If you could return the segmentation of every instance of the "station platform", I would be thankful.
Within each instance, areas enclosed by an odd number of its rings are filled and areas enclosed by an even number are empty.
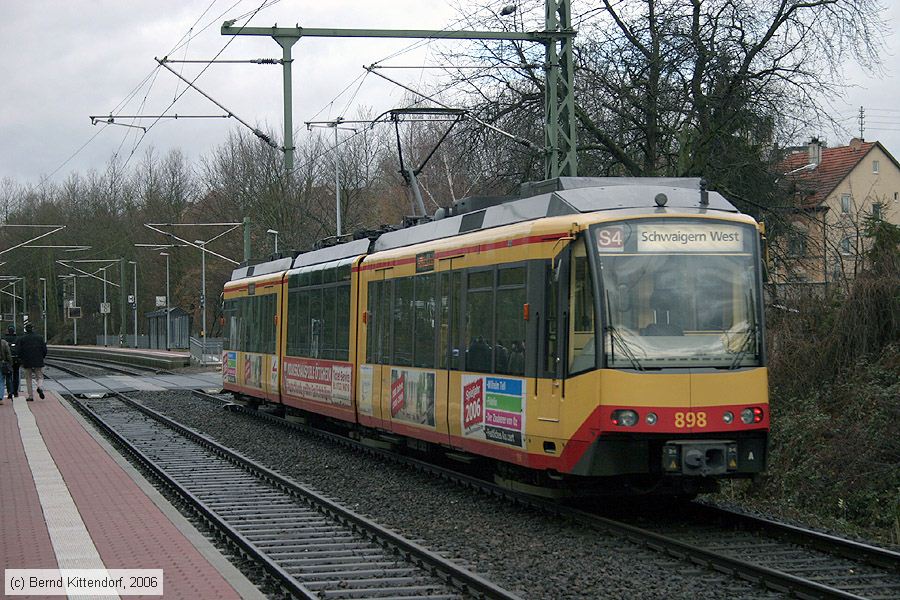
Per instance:
[[[118,392],[151,391],[160,391],[186,389],[196,389],[206,391],[217,391],[222,389],[222,375],[218,372],[206,372],[186,374],[146,375],[137,376],[121,375],[94,376],[90,379],[57,375],[59,372],[52,372],[52,366],[45,370],[45,388],[63,394],[80,394],[103,393],[111,390]],[[24,382],[19,386],[24,389]],[[19,391],[21,398],[24,392]]]
[[[135,365],[168,370],[190,366],[191,362],[190,352],[143,349],[81,345],[76,346],[68,345],[48,345],[48,359],[59,358],[75,358],[105,360],[126,365]]]
[[[163,569],[163,595],[142,596],[148,598],[265,598],[257,589],[66,402],[48,390],[46,399],[27,402],[21,397],[0,406],[0,559],[5,571],[11,569]],[[19,595],[15,598],[58,598],[62,596]]]

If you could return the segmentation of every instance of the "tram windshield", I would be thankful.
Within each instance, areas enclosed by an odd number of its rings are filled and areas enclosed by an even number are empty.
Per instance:
[[[656,219],[623,221],[594,227],[592,233],[600,271],[604,319],[603,344],[608,366],[615,368],[713,367],[730,368],[759,365],[760,321],[758,315],[757,243],[754,229],[748,226],[711,220]]]

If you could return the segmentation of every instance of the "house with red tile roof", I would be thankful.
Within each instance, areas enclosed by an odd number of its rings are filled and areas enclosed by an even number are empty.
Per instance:
[[[815,138],[805,147],[791,148],[776,166],[782,188],[791,200],[790,223],[791,234],[787,238],[773,242],[781,245],[778,264],[774,265],[773,279],[777,282],[798,282],[825,283],[846,280],[853,277],[862,267],[868,240],[864,234],[868,220],[876,217],[900,226],[900,164],[880,142],[853,138],[847,146],[827,148]]]

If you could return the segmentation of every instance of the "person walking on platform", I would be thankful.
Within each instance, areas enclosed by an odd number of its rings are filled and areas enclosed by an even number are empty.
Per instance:
[[[5,385],[7,374],[12,372],[12,356],[9,343],[4,339],[0,339],[0,370],[2,370],[2,377],[0,377],[0,405],[4,405],[4,397]]]
[[[33,331],[33,324],[28,322],[25,326],[25,334],[18,339],[17,348],[20,362],[25,369],[27,395],[26,400],[33,401],[33,383],[36,383],[36,390],[40,398],[44,400],[43,381],[43,375],[44,359],[47,354],[47,347],[43,337]]]
[[[17,350],[17,338],[15,326],[12,324],[8,326],[7,333],[2,337],[9,345],[12,357],[9,371],[4,370],[4,376],[6,387],[7,396],[10,400],[18,396],[20,381],[20,366]]]

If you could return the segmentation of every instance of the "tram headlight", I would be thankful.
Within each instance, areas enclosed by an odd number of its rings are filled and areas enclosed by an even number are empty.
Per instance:
[[[760,423],[763,419],[763,410],[759,407],[749,407],[742,410],[741,415],[741,419],[744,424]]]
[[[645,420],[647,424],[652,426],[656,424],[658,420],[658,418],[656,414],[652,412],[651,412],[646,415]]]
[[[730,411],[725,411],[723,415],[723,420],[725,424],[731,424],[734,420],[734,414]]]
[[[611,418],[614,425],[628,427],[632,427],[636,425],[639,419],[637,412],[630,410],[616,410],[612,412]]]

